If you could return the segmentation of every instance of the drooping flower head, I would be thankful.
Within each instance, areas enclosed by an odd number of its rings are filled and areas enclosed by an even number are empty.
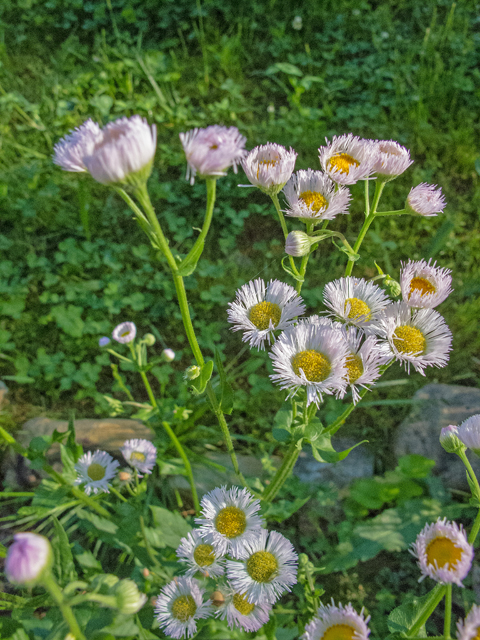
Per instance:
[[[176,553],[180,562],[186,563],[188,567],[186,575],[192,577],[198,571],[204,575],[216,578],[224,574],[224,563],[222,554],[218,552],[213,544],[208,543],[198,530],[195,529],[188,533],[187,537],[182,538]]]
[[[127,463],[139,472],[139,477],[143,476],[140,474],[151,474],[156,463],[157,449],[151,442],[145,439],[133,439],[125,441],[120,450]]]
[[[292,149],[288,150],[284,147],[275,143],[268,143],[268,144],[256,147],[248,153],[246,157],[242,160],[242,166],[249,181],[264,192],[270,195],[277,194],[285,185],[292,174],[295,164],[297,153]]]
[[[359,279],[349,276],[327,283],[324,289],[324,303],[331,311],[334,316],[347,324],[356,326],[364,329],[372,324],[380,315],[390,302],[382,289],[375,284],[364,279]]]
[[[410,157],[410,151],[395,141],[391,140],[382,140],[380,141],[375,141],[376,161],[373,168],[373,175],[384,182],[392,180],[402,174],[413,162]]]
[[[370,619],[370,616],[365,617],[363,607],[359,615],[349,602],[346,606],[339,604],[337,607],[332,599],[332,604],[326,606],[322,604],[319,608],[314,618],[306,625],[302,640],[367,640],[370,633],[367,625]]]
[[[246,544],[258,536],[263,526],[263,520],[258,514],[260,507],[259,500],[254,499],[247,489],[220,487],[203,496],[201,503],[201,517],[194,520],[199,526],[198,530],[208,543],[212,544],[218,554],[223,555],[228,552],[234,557],[238,555]]]
[[[206,591],[200,588],[199,584],[196,580],[186,577],[178,577],[163,588],[157,600],[155,610],[160,626],[166,635],[176,639],[193,637],[197,629],[197,620],[210,616],[213,612],[213,606],[208,602],[203,602],[203,595]]]
[[[305,222],[317,222],[334,219],[337,214],[347,214],[351,196],[347,188],[336,185],[330,177],[322,172],[310,169],[299,171],[292,175],[283,190],[289,206],[284,215],[300,218]]]
[[[86,172],[88,170],[84,162],[84,158],[90,156],[93,152],[97,144],[102,140],[103,136],[102,131],[98,124],[89,119],[79,127],[72,131],[59,141],[54,147],[54,151],[53,162],[66,171],[73,172]]]
[[[446,205],[445,199],[440,188],[435,185],[430,185],[426,183],[421,183],[410,190],[405,207],[410,212],[428,217],[435,216],[443,211]]]
[[[233,326],[232,331],[244,331],[242,340],[249,343],[251,347],[264,348],[264,344],[267,340],[269,344],[275,340],[274,331],[282,331],[294,324],[296,317],[302,315],[305,311],[305,306],[302,299],[293,287],[277,280],[272,280],[266,285],[262,279],[258,278],[242,286],[236,293],[235,302],[229,303],[228,320]]]
[[[286,591],[290,591],[292,586],[297,583],[297,572],[298,556],[289,540],[279,533],[274,531],[269,532],[264,529],[252,540],[243,545],[236,561],[227,560],[227,576],[233,588],[249,602],[257,605],[267,603],[272,604]]]
[[[188,164],[186,176],[192,185],[197,174],[202,178],[214,176],[218,177],[226,175],[226,171],[231,165],[237,173],[237,166],[244,156],[246,152],[244,148],[246,140],[244,136],[240,134],[236,127],[226,127],[218,125],[212,125],[202,129],[197,128],[184,133],[179,134]]]
[[[257,603],[249,602],[245,594],[237,592],[230,587],[224,587],[221,593],[225,596],[225,601],[221,607],[216,611],[215,615],[222,620],[227,619],[227,623],[230,628],[239,628],[249,632],[257,631],[268,622],[270,613],[272,606],[266,602]]]
[[[11,583],[25,585],[33,585],[39,580],[44,572],[48,570],[52,563],[53,559],[53,555],[50,543],[47,538],[41,535],[33,533],[26,532],[14,534],[14,543],[9,547],[5,563],[5,571],[7,578]]]
[[[480,414],[476,414],[463,421],[458,428],[457,434],[462,443],[468,448],[472,450],[475,454],[480,456]]]
[[[480,635],[480,606],[473,605],[470,611],[464,621],[459,620],[457,623],[457,640],[476,640]]]
[[[451,274],[451,270],[444,268],[436,267],[436,262],[431,263],[431,258],[427,263],[425,260],[415,261],[409,260],[406,264],[402,263],[402,268],[400,272],[400,280],[403,300],[411,307],[424,308],[433,308],[437,306],[446,299],[452,290],[451,285],[452,279]]]
[[[113,339],[120,343],[125,344],[130,342],[134,340],[136,336],[136,325],[132,322],[124,322],[116,326],[112,333]]]
[[[412,545],[411,553],[417,558],[419,567],[422,573],[420,582],[427,576],[442,584],[453,583],[462,587],[462,581],[469,572],[473,558],[473,546],[468,543],[467,537],[462,527],[454,523],[439,519],[435,523],[427,524],[417,537],[416,541]]]
[[[95,494],[102,492],[109,492],[109,481],[115,477],[116,470],[119,465],[118,461],[114,460],[107,452],[98,450],[94,453],[88,452],[81,456],[75,465],[78,476],[74,484],[85,484],[84,491],[88,495],[92,492]]]
[[[372,175],[373,169],[376,159],[375,143],[373,141],[359,138],[350,133],[338,137],[334,136],[331,143],[326,139],[326,147],[319,147],[319,158],[322,168],[330,177],[335,182],[341,185],[349,185],[354,184],[360,180],[366,179]]]

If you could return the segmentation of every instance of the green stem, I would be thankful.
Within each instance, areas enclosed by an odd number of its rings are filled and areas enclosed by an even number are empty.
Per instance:
[[[398,210],[383,212],[376,212],[375,216],[381,216],[400,215],[408,214],[412,212],[410,212],[404,209],[400,210]]]
[[[368,177],[365,181],[365,214],[366,218],[368,218],[370,214],[370,210],[369,189],[369,180]]]
[[[418,614],[416,621],[409,631],[405,632],[408,637],[415,636],[432,614],[445,595],[447,587],[439,584],[432,589],[426,602]]]
[[[127,500],[115,487],[111,486],[110,487],[110,491],[120,499],[121,501],[126,502],[127,502]]]
[[[304,256],[303,255],[300,270],[300,276],[304,279],[306,271],[309,258],[311,254],[314,249],[311,247],[309,252]],[[309,234],[313,231],[313,224],[306,222],[306,233]],[[303,284],[303,280],[301,281],[297,281],[296,288],[297,293],[300,294]]]
[[[65,601],[63,593],[55,581],[50,572],[47,575],[43,576],[42,581],[43,586],[47,589],[55,602],[60,609],[64,619],[76,640],[85,640],[85,637],[81,631],[71,608]]]
[[[206,213],[202,229],[195,243],[189,253],[189,255],[194,253],[197,247],[202,247],[209,230],[213,216],[213,213],[216,196],[216,178],[209,177],[211,178],[206,178],[207,200]]]
[[[475,487],[476,491],[476,495],[473,495],[473,497],[480,501],[480,487],[474,471],[467,457],[465,450],[461,450],[456,453],[461,459],[464,464],[471,479]]]
[[[297,447],[297,442],[292,442],[283,460],[282,464],[276,473],[270,484],[264,493],[262,498],[264,502],[271,502],[278,492],[292,471],[300,453],[301,449]]]
[[[452,602],[452,583],[448,583],[446,586],[445,609],[444,624],[444,640],[450,640],[451,636],[451,624]]]
[[[275,195],[271,195],[271,198],[275,207],[285,239],[286,241],[288,234],[288,229],[285,221],[284,216],[281,210],[279,201],[278,194],[273,194]],[[289,256],[289,261],[293,272],[297,275],[299,275],[295,262],[292,256]]]
[[[468,542],[473,545],[474,544],[480,529],[480,509],[479,509],[470,533],[468,537]]]

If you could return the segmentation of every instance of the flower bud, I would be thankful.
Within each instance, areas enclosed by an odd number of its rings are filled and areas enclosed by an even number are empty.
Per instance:
[[[167,348],[162,351],[162,355],[164,359],[166,362],[170,362],[174,360],[175,358],[175,352],[171,349]]]
[[[458,437],[458,427],[454,425],[450,425],[441,429],[440,439],[440,443],[444,449],[448,453],[456,453],[461,450],[466,449],[464,445]]]
[[[387,294],[391,297],[395,298],[401,295],[401,285],[395,280],[388,275],[386,275],[383,284]]]
[[[304,232],[299,230],[296,230],[289,233],[286,239],[285,252],[289,255],[296,257],[304,256],[308,254],[313,243],[314,243],[314,239]]]
[[[201,371],[200,367],[196,365],[192,365],[185,370],[184,379],[187,380],[193,380],[197,378],[200,375]]]
[[[295,16],[292,22],[292,25],[293,29],[297,30],[301,30],[303,26],[303,21],[301,16],[297,15],[298,16]]]
[[[211,594],[210,599],[212,603],[215,607],[219,607],[225,604],[225,599],[224,595],[221,591],[217,590]]]
[[[14,542],[9,548],[5,564],[5,572],[9,581],[13,583],[31,586],[40,581],[43,574],[49,571],[53,558],[52,550],[49,542],[46,537],[32,533],[19,533],[14,535]]]
[[[144,578],[148,578],[150,576],[150,572],[147,567],[142,570],[142,574]]]
[[[128,615],[137,613],[147,601],[147,596],[140,592],[135,582],[129,579],[124,579],[119,582],[115,588],[115,595],[117,602],[117,608],[123,613]]]
[[[422,183],[411,189],[405,204],[405,209],[410,213],[428,217],[437,215],[437,213],[442,213],[446,205],[446,202],[441,189],[435,185],[430,185],[426,183]]]
[[[147,333],[143,338],[143,342],[148,346],[152,346],[155,344],[156,340],[155,336],[153,334],[149,333]]]
[[[132,474],[128,471],[121,471],[118,473],[118,477],[121,483],[127,483],[131,481],[132,479]]]

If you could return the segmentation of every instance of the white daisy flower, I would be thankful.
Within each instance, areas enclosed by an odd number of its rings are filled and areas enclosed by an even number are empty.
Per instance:
[[[269,195],[277,194],[285,185],[291,176],[294,169],[297,154],[291,147],[288,152],[285,147],[275,143],[268,143],[265,145],[259,146],[250,151],[242,161],[242,166],[249,181],[263,191]]]
[[[342,323],[334,321],[329,317],[317,315],[313,315],[306,318],[299,319],[299,323],[308,324],[313,324],[332,328],[343,332],[344,326]]]
[[[405,206],[405,209],[410,212],[428,217],[435,216],[443,211],[446,205],[445,199],[440,188],[435,185],[430,185],[426,183],[421,183],[410,190]]]
[[[391,140],[384,140],[380,141],[374,141],[376,153],[376,161],[373,168],[374,176],[385,182],[392,180],[402,174],[413,162],[410,157],[410,151],[395,141]]]
[[[291,542],[278,532],[263,529],[255,538],[244,545],[239,553],[237,561],[227,560],[227,576],[233,589],[244,596],[247,601],[258,605],[266,603],[272,604],[286,591],[290,591],[292,586],[297,583],[297,570],[298,556]]]
[[[409,260],[406,264],[402,263],[402,267],[400,273],[400,281],[403,299],[410,307],[425,308],[433,308],[437,306],[446,299],[452,290],[451,285],[452,279],[451,275],[451,270],[444,268],[436,267],[436,262],[431,263],[431,258],[427,263],[425,260],[415,261]]]
[[[63,170],[73,172],[87,172],[87,168],[84,163],[84,158],[91,155],[96,145],[102,140],[103,136],[102,131],[98,124],[89,119],[79,127],[72,131],[58,142],[54,147],[54,151],[53,162],[61,167]]]
[[[423,376],[425,367],[430,366],[443,367],[447,364],[452,341],[452,334],[441,315],[433,309],[425,309],[413,310],[404,302],[396,302],[389,305],[382,314],[370,327],[371,332],[387,339],[395,359],[404,364],[406,370],[410,373],[410,364]]]
[[[120,449],[125,461],[139,472],[139,477],[143,476],[140,474],[151,474],[156,463],[157,449],[150,441],[143,439],[132,439],[124,442],[124,444]]]
[[[196,128],[185,133],[180,133],[179,136],[185,152],[188,164],[186,177],[192,185],[197,174],[201,177],[215,176],[220,177],[226,175],[226,170],[233,165],[234,172],[237,173],[237,166],[244,156],[246,152],[244,148],[246,139],[235,127],[226,127],[218,125],[212,125],[202,129]]]
[[[302,636],[302,640],[367,640],[370,632],[367,626],[371,616],[365,617],[363,607],[359,615],[349,602],[346,606],[340,604],[336,606],[332,598],[332,604],[326,606],[322,604],[319,608],[315,616],[305,627],[305,632]]]
[[[457,640],[475,640],[480,634],[480,606],[473,605],[470,611],[464,621],[459,620],[457,623]]]
[[[268,622],[270,613],[272,606],[266,602],[257,604],[249,602],[245,594],[239,593],[231,588],[224,589],[225,603],[217,610],[215,615],[222,620],[227,619],[227,623],[230,628],[238,628],[243,629],[248,632],[258,631],[262,626]]]
[[[199,531],[195,529],[188,533],[187,537],[182,538],[179,546],[176,552],[180,562],[185,562],[189,567],[185,575],[192,577],[199,570],[204,576],[216,578],[224,574],[224,567],[223,556],[216,551],[214,545],[207,543],[205,539]]]
[[[274,331],[282,331],[294,324],[296,317],[302,315],[305,311],[305,306],[302,299],[293,287],[277,280],[271,280],[266,287],[263,280],[259,278],[242,286],[236,293],[236,298],[233,303],[229,303],[228,320],[233,326],[232,331],[244,331],[242,340],[249,343],[251,347],[263,349],[266,341],[270,344],[275,341]]]
[[[136,325],[132,322],[124,322],[116,326],[112,333],[113,339],[120,343],[125,344],[130,342],[134,340],[136,336]]]
[[[201,513],[203,517],[194,519],[199,526],[199,533],[204,537],[206,541],[214,546],[217,554],[223,555],[228,552],[235,558],[247,542],[256,538],[264,525],[263,520],[257,513],[260,509],[260,501],[253,498],[247,489],[240,489],[234,486],[229,490],[224,486],[213,490],[202,497],[201,504]]]
[[[349,276],[328,283],[324,289],[324,303],[333,313],[337,318],[350,325],[354,325],[364,329],[369,327],[387,306],[390,302],[384,291],[377,285],[364,279],[360,279]]]
[[[470,570],[474,554],[473,546],[468,543],[467,537],[462,527],[453,522],[448,522],[439,518],[436,523],[427,524],[418,536],[410,551],[418,560],[418,565],[422,573],[419,583],[427,576],[442,584],[451,583],[463,588],[462,581]]]
[[[347,214],[351,196],[349,189],[337,185],[325,173],[309,169],[299,171],[292,175],[283,190],[290,208],[285,211],[285,215],[300,218],[305,222],[318,222],[322,220],[333,220],[337,214]]]
[[[463,421],[458,428],[457,435],[461,442],[468,448],[478,455],[480,455],[480,414],[476,414]]]
[[[306,387],[308,406],[313,402],[318,406],[322,401],[324,393],[328,395],[345,391],[347,385],[346,376],[346,360],[348,353],[346,342],[341,332],[330,327],[308,322],[303,322],[284,331],[272,348],[270,355],[273,361],[273,368],[276,373],[269,377],[279,385],[281,389],[290,389],[288,398],[292,397],[300,387]]]
[[[210,602],[203,602],[203,595],[205,590],[200,588],[196,580],[186,577],[178,577],[163,588],[157,600],[155,610],[160,626],[166,635],[176,639],[192,637],[196,633],[197,627],[196,621],[209,616],[213,613],[213,608]]]
[[[95,494],[102,492],[109,492],[109,481],[115,477],[117,467],[119,467],[119,463],[110,456],[107,452],[98,450],[93,453],[88,452],[80,457],[74,467],[78,474],[78,476],[74,483],[76,485],[85,483],[84,491],[88,495],[92,492]]]
[[[335,182],[342,185],[349,185],[354,184],[360,180],[365,180],[371,176],[376,159],[375,143],[373,141],[359,138],[350,133],[338,137],[334,136],[331,143],[326,139],[327,146],[319,148],[319,158],[322,168],[330,177]]]

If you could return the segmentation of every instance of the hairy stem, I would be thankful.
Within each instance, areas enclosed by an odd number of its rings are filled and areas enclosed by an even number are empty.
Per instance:
[[[74,636],[76,640],[85,640],[85,637],[81,631],[77,621],[70,606],[65,601],[63,593],[51,574],[50,572],[47,575],[43,576],[42,581],[43,586],[48,590],[51,596],[56,603],[60,610],[64,619],[68,626],[72,635]]]

